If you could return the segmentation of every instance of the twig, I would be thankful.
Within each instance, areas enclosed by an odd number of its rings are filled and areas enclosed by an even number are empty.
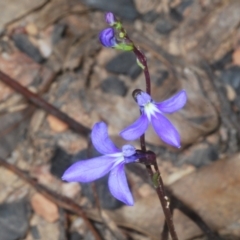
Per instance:
[[[88,136],[91,130],[88,128],[82,125],[52,105],[47,102],[36,94],[30,91],[25,87],[24,87],[16,81],[8,76],[0,70],[0,80],[4,82],[4,83],[12,88],[17,92],[22,94],[25,97],[31,102],[37,106],[43,109],[47,112],[55,116],[67,124],[72,129],[76,132],[85,136]]]
[[[24,172],[17,167],[12,164],[9,163],[0,158],[0,165],[14,173],[27,182],[37,191],[56,204],[64,209],[69,211],[82,217],[89,229],[92,233],[94,236],[96,240],[102,240],[102,238],[97,231],[93,225],[79,205],[77,204],[69,198],[56,193],[48,189],[44,186],[38,183]]]

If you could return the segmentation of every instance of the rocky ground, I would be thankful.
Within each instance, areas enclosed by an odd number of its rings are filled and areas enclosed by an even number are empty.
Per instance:
[[[159,239],[164,223],[164,219],[158,199],[144,166],[136,164],[126,166],[129,183],[136,203],[133,207],[125,206],[110,195],[107,185],[108,176],[90,184],[67,183],[62,181],[61,177],[66,168],[78,160],[99,155],[90,145],[88,137],[93,124],[98,121],[105,121],[109,126],[109,132],[117,145],[121,146],[125,142],[118,136],[118,132],[134,121],[139,115],[139,111],[131,95],[133,90],[137,88],[145,89],[144,75],[137,64],[133,53],[103,48],[98,41],[99,31],[106,27],[104,20],[104,12],[113,11],[123,22],[130,36],[137,46],[146,54],[152,81],[152,95],[155,100],[160,101],[169,97],[181,89],[186,89],[188,96],[187,105],[180,111],[169,116],[181,134],[182,149],[177,150],[164,144],[151,129],[146,135],[147,147],[156,153],[163,180],[172,197],[176,230],[181,240],[190,239],[210,239],[208,229],[216,234],[216,239],[240,239],[240,174],[240,15],[240,0],[113,0],[42,0],[34,1],[0,0],[0,6],[3,10],[0,16],[0,71],[9,76],[24,87],[20,89],[0,73],[0,240],[60,240],[99,239],[136,240]],[[189,219],[191,210],[196,214]],[[43,105],[41,99],[45,100],[49,105]],[[135,146],[139,148],[139,142],[135,141]],[[59,110],[57,114],[52,106]]]

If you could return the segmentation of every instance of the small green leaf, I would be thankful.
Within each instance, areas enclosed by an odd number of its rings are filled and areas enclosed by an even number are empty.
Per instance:
[[[114,23],[113,27],[119,30],[122,28],[122,23],[118,21]]]
[[[115,44],[114,48],[119,50],[128,51],[132,51],[133,49],[133,45],[131,44],[120,43],[116,45]]]
[[[159,185],[159,173],[154,173],[152,179],[154,187],[157,188]]]
[[[142,68],[144,71],[145,67],[141,62],[140,62],[138,58],[137,57],[137,62],[138,66]]]

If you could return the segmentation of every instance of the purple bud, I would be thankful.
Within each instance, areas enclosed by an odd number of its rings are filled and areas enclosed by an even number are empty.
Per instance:
[[[102,30],[99,35],[99,39],[102,45],[106,47],[115,47],[117,45],[115,37],[114,29],[112,28],[105,28],[107,29]]]
[[[116,19],[113,13],[109,12],[105,14],[105,19],[106,23],[110,25],[111,26],[113,26],[116,21]]]

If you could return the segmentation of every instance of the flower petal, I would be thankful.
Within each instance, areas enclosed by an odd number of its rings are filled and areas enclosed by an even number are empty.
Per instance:
[[[70,182],[90,182],[95,180],[105,175],[110,171],[114,164],[116,160],[117,159],[112,157],[106,156],[102,156],[100,157],[99,157],[88,160],[79,161],[74,164],[67,169],[64,173],[62,177],[63,180]]]
[[[108,181],[109,189],[112,195],[116,198],[123,202],[127,205],[131,205],[130,206],[134,205],[134,202],[133,197],[128,186],[128,185],[124,169],[124,164],[121,164],[112,169],[112,170],[110,173],[109,179]]]
[[[120,132],[120,136],[126,140],[130,141],[134,140],[138,138],[145,133],[146,130],[148,126],[149,122],[147,116],[143,113],[138,120],[137,120],[131,125]]]
[[[187,98],[186,92],[187,91],[183,90],[179,92],[172,97],[162,102],[156,104],[159,110],[164,113],[172,113],[176,111],[181,109],[186,104]]]
[[[164,116],[160,113],[155,113],[155,116],[152,116],[151,121],[154,129],[160,138],[166,143],[175,147],[180,148],[180,136],[178,132],[171,122]]]
[[[111,140],[108,135],[107,126],[104,122],[97,122],[93,127],[93,129],[91,135],[92,142],[97,151],[103,154],[108,154],[120,152],[120,151],[114,144]]]

